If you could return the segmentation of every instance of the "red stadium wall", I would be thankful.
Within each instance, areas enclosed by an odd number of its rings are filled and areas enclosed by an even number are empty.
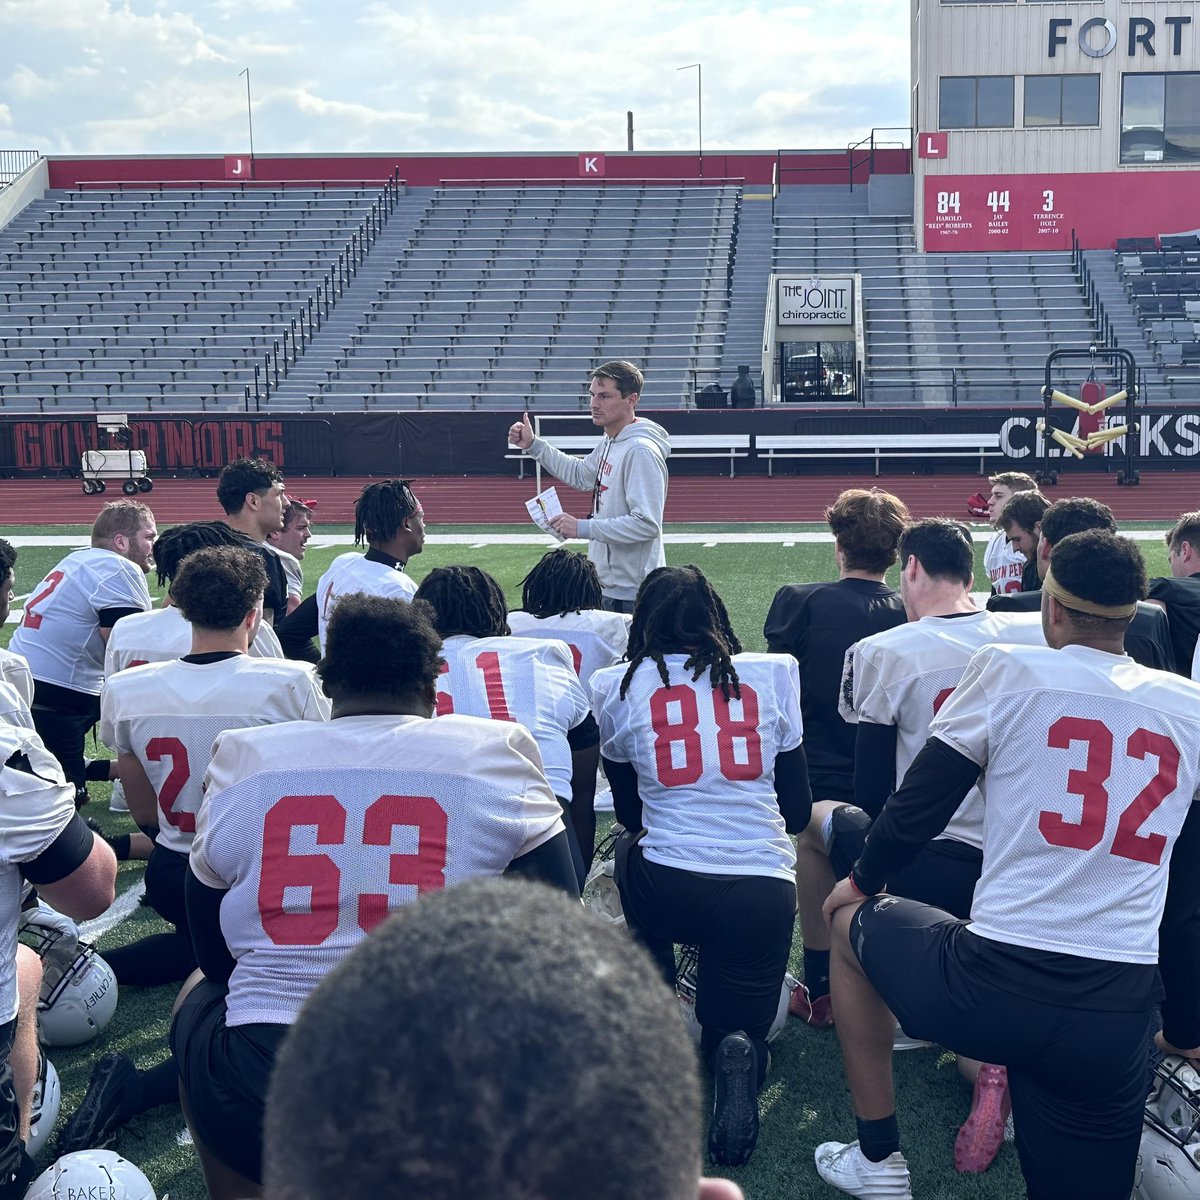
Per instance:
[[[416,155],[394,154],[315,156],[257,156],[254,175],[259,182],[384,180],[395,167],[410,186],[436,186],[447,180],[490,180],[590,179],[597,182],[642,179],[736,179],[769,187],[777,161],[775,152],[705,153],[702,172],[695,154],[583,152],[545,155]],[[55,189],[102,183],[224,181],[226,156],[220,155],[181,157],[50,157],[49,186]],[[846,183],[848,154],[840,151],[783,154],[784,179],[790,184]],[[888,149],[875,151],[874,174],[906,174],[912,169],[908,150]],[[871,173],[870,164],[856,160],[855,182],[865,182]],[[593,169],[584,168],[583,159],[593,159]]]
[[[1073,229],[1084,249],[1113,249],[1117,238],[1188,232],[1200,227],[1200,171],[1130,172],[1029,175],[926,175],[924,182],[924,250],[934,252],[1050,251],[1070,248]]]
[[[145,451],[150,472],[156,475],[214,474],[234,457],[262,454],[293,474],[376,475],[513,475],[518,465],[503,458],[512,412],[433,412],[345,413],[328,415],[183,417],[158,413],[129,417],[134,447]],[[1044,413],[1040,405],[1023,409],[908,409],[793,412],[784,406],[753,410],[655,411],[649,413],[673,434],[871,434],[885,450],[891,435],[998,434],[1000,454],[987,458],[988,469],[1030,469],[1035,458],[1036,424]],[[84,451],[101,446],[96,418],[84,417],[0,419],[0,475],[57,475],[77,469]],[[1141,470],[1189,468],[1200,459],[1200,413],[1148,407],[1139,410]],[[835,464],[825,457],[807,460],[785,459],[774,463],[775,474],[819,474],[846,468],[869,476],[872,466],[859,458]],[[910,457],[890,459],[891,469],[931,471],[935,466],[954,472],[978,470],[978,459],[936,460],[915,449]],[[1124,456],[1120,445],[1078,464],[1055,449],[1065,471],[1086,473],[1115,471]],[[671,458],[672,475],[728,473],[728,464],[716,458]],[[755,448],[737,463],[737,475],[767,474],[769,460]],[[1054,426],[1079,433],[1077,413],[1055,410],[1050,417]],[[566,432],[598,435],[584,413]]]

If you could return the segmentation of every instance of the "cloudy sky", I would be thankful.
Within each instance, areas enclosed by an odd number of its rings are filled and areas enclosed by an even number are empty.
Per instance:
[[[251,70],[255,148],[259,154],[288,151],[612,151],[625,149],[625,110],[633,110],[638,150],[688,150],[696,145],[696,73],[676,67],[703,63],[704,149],[762,149],[842,146],[878,127],[908,122],[908,0],[841,0],[818,4],[688,0],[325,0],[0,0],[0,148],[31,148],[47,153],[243,152],[247,147],[244,67]]]

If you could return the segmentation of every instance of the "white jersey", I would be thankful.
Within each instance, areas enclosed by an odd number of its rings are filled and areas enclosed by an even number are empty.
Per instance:
[[[75,551],[60,562],[33,591],[25,605],[24,616],[13,635],[10,648],[26,658],[34,679],[97,696],[103,684],[105,643],[99,631],[99,614],[108,609],[150,609],[152,603],[142,568],[115,552],[98,547]]]
[[[555,794],[568,802],[572,796],[572,751],[566,735],[588,717],[590,704],[575,672],[569,648],[558,640],[504,637],[476,638],[460,635],[445,639],[442,651],[445,664],[438,678],[437,715],[453,713],[520,723],[532,734],[540,752],[547,778]]]
[[[625,663],[599,671],[591,680],[594,710],[600,730],[602,755],[614,761],[630,763],[636,769],[646,835],[641,844],[648,861],[700,873],[794,878],[795,855],[776,796],[774,775],[776,756],[799,746],[802,740],[799,673],[791,655],[741,653],[732,657],[741,685],[741,699],[725,700],[721,690],[710,685],[707,672],[694,682],[684,667],[687,654],[665,655],[671,686],[664,686],[655,663],[647,659],[638,666],[624,700],[619,697],[620,683],[628,668]]]
[[[227,997],[227,1024],[292,1023],[307,996],[388,913],[417,899],[420,894],[503,873],[510,864],[564,831],[561,807],[545,781],[535,743],[520,726],[460,717],[436,719],[380,715],[337,718],[313,738],[310,729],[294,724],[222,733],[215,746],[191,853],[191,870],[209,887],[228,890],[220,909],[221,928],[236,963]]]
[[[1193,659],[1191,678],[1195,681],[1200,681],[1200,640],[1198,640],[1196,650]]]
[[[34,729],[30,708],[24,698],[16,689],[6,682],[0,681],[0,723],[24,729]]]
[[[37,858],[54,843],[75,815],[74,786],[66,782],[56,758],[49,754],[35,731],[0,723],[0,1024],[13,1020],[18,1008],[15,967],[18,922],[23,881],[19,865]],[[7,765],[15,754],[24,754],[33,773]]]
[[[971,911],[971,929],[980,936],[1030,948],[1116,962],[1156,963],[1158,929],[1165,901],[1170,853],[1190,805],[1200,796],[1200,688],[1178,676],[1142,667],[1130,658],[1076,645],[1060,649],[995,645],[976,652],[959,686],[931,724],[931,733],[985,769],[983,789],[986,812],[982,870]]]
[[[109,638],[105,655],[105,677],[130,667],[179,658],[191,652],[192,627],[175,605],[169,606],[124,618],[114,626]],[[260,623],[259,629],[249,651],[250,657],[283,658],[278,639],[270,625],[265,621]]]
[[[287,585],[287,594],[289,598],[295,597],[298,601],[303,595],[303,567],[299,560],[294,556],[273,543],[268,542],[264,544],[276,554],[282,565]]]
[[[318,611],[318,642],[324,654],[328,620],[336,603],[342,596],[359,592],[411,601],[418,586],[402,568],[370,560],[363,554],[351,552],[336,557],[318,581],[316,596]]]
[[[896,779],[898,784],[928,739],[931,722],[959,682],[973,654],[982,647],[996,642],[1046,646],[1039,613],[984,613],[946,617],[927,617],[865,638],[848,651],[839,705],[845,720],[896,727]],[[940,836],[981,848],[983,843],[984,802],[978,788],[973,788]]]
[[[23,699],[27,707],[32,707],[34,687],[32,675],[28,663],[23,656],[6,649],[0,648],[0,680],[14,688]]]
[[[585,687],[595,671],[621,661],[626,652],[631,616],[595,609],[539,618],[521,610],[508,613],[508,623],[513,636],[558,639],[568,644],[576,672]]]
[[[100,738],[117,752],[137,755],[158,798],[159,832],[155,842],[170,850],[188,853],[201,797],[201,785],[217,736],[225,730],[294,721],[328,721],[330,706],[310,665],[282,660],[262,660],[240,655],[200,665],[178,659],[121,670],[107,681],[102,698]],[[320,742],[320,734],[310,729],[309,736]]]
[[[986,546],[984,556],[984,566],[994,592],[1000,594],[1008,594],[1022,591],[1022,578],[1027,561],[1024,555],[1014,549],[1005,532],[1001,530],[993,534]]]

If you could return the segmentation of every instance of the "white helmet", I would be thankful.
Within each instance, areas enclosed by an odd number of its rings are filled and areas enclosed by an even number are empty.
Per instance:
[[[699,1043],[701,1032],[701,1026],[695,1014],[696,993],[696,975],[699,957],[698,947],[681,945],[676,961],[676,991],[682,1013],[689,1032],[695,1041]],[[788,1007],[792,992],[799,982],[789,973],[785,973],[775,1016],[766,1036],[767,1043],[773,1042],[787,1026]]]
[[[586,908],[606,922],[622,926],[626,924],[620,895],[614,876],[615,861],[614,856],[616,840],[625,832],[623,825],[614,824],[611,833],[596,849],[594,861],[585,881],[583,891],[583,901]]]
[[[155,1191],[139,1168],[111,1150],[85,1150],[63,1156],[37,1178],[25,1196],[25,1200],[62,1200],[66,1197],[103,1197],[107,1200],[156,1200]]]
[[[72,919],[52,908],[39,899],[37,907],[21,912],[19,931],[24,941],[37,952],[43,962],[44,978],[49,977],[55,980],[71,967],[78,953],[79,931]]]
[[[107,1026],[116,1008],[118,997],[117,981],[111,969],[90,944],[79,942],[77,955],[68,969],[55,980],[48,969],[42,985],[38,1007],[39,1036],[44,1044],[54,1046],[75,1046],[92,1040]]]
[[[1189,1200],[1200,1197],[1200,1076],[1186,1060],[1178,1056],[1168,1056],[1155,1065],[1153,1087],[1145,1107],[1143,1134],[1136,1167],[1134,1200]]]
[[[34,1086],[30,1135],[25,1148],[30,1157],[37,1157],[46,1144],[58,1118],[61,1105],[61,1091],[58,1075],[52,1063],[43,1052],[40,1056],[39,1074]]]

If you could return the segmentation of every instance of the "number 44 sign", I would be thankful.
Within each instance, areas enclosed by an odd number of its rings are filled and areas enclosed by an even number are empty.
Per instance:
[[[1062,209],[1058,180],[1035,176],[925,176],[924,249],[931,251],[1055,250],[1069,247],[1071,222]]]

